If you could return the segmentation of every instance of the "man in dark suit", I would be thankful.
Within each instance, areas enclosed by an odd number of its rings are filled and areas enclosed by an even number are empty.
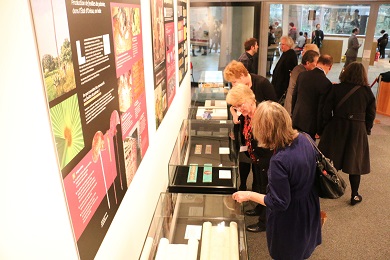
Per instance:
[[[293,48],[295,44],[291,37],[286,36],[282,36],[280,43],[280,48],[283,53],[277,63],[273,71],[272,82],[271,82],[275,89],[276,94],[279,101],[280,99],[287,90],[290,78],[290,74],[294,67],[298,65],[297,56]]]
[[[333,63],[333,58],[329,55],[321,55],[318,60],[316,68],[310,71],[306,71],[299,74],[294,92],[292,98],[292,117],[293,127],[300,131],[303,131],[309,134],[314,140],[320,125],[324,100],[326,95],[332,86],[331,81],[326,76],[332,67]]]
[[[317,45],[319,49],[322,47],[322,42],[324,38],[324,34],[322,30],[320,30],[320,24],[317,24],[316,27],[316,31],[315,29],[312,33],[312,43]]]
[[[348,40],[348,46],[347,50],[345,54],[346,56],[346,60],[344,66],[344,68],[349,64],[352,62],[356,61],[358,53],[358,51],[361,46],[357,38],[358,33],[359,35],[359,30],[358,28],[354,28],[352,31],[352,33]]]

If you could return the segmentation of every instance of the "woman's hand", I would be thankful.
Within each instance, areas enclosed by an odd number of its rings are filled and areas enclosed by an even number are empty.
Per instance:
[[[230,109],[230,111],[232,115],[232,119],[234,124],[239,124],[240,122],[238,119],[239,116],[238,115],[236,110],[231,106]]]
[[[232,196],[233,199],[240,203],[250,200],[250,193],[252,192],[248,191],[237,191],[239,192],[235,192]]]
[[[266,206],[264,201],[265,195],[266,194],[255,193],[257,192],[245,191],[237,191],[239,192],[235,192],[232,196],[233,199],[240,203],[251,200],[262,205]]]

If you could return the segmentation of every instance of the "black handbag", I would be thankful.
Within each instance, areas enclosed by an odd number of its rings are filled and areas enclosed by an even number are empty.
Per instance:
[[[306,138],[309,140],[313,147],[317,151],[316,164],[316,172],[315,187],[320,198],[336,199],[340,197],[345,193],[346,183],[343,179],[338,173],[337,169],[333,165],[333,164],[329,159],[325,157],[311,138],[305,133]]]

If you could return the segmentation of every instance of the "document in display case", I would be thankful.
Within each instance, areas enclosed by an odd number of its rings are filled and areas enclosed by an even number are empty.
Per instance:
[[[167,193],[161,193],[143,248],[140,259],[143,260],[153,259],[160,260],[165,259],[174,260],[190,259],[188,260],[207,259],[219,259],[246,260],[248,259],[244,217],[243,212],[242,205],[233,200],[230,195],[203,194]]]
[[[237,190],[238,162],[238,154],[234,147],[234,142],[229,135],[233,130],[233,122],[229,120],[209,120],[211,121],[187,119],[183,122],[174,147],[169,163],[168,170],[169,178],[168,191],[171,192],[227,194],[231,194]]]
[[[206,106],[206,100],[226,100],[226,96],[228,92],[229,88],[230,87],[226,87],[221,83],[222,84],[206,83],[201,83],[198,85],[199,86],[192,89],[191,106],[195,107],[200,106]]]

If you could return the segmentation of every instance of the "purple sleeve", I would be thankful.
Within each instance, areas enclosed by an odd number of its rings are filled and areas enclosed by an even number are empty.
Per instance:
[[[291,199],[290,187],[288,174],[288,170],[279,158],[272,158],[270,164],[268,175],[268,184],[269,190],[267,194],[264,199],[264,201],[267,207],[274,211],[283,211],[287,209],[290,203]]]

